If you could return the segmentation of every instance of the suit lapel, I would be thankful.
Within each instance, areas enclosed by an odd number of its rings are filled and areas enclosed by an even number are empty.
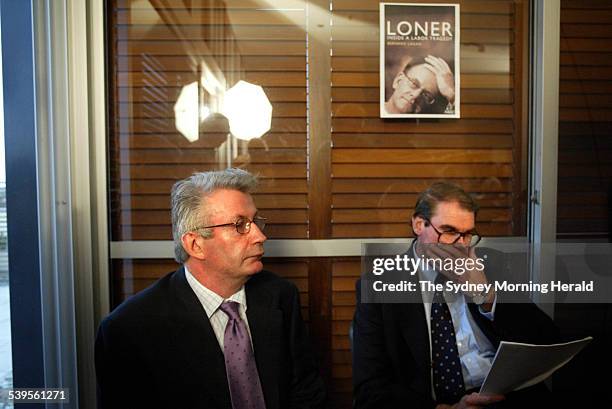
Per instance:
[[[277,385],[279,384],[279,375],[282,368],[279,356],[283,347],[282,343],[284,338],[282,332],[282,312],[275,305],[275,296],[257,285],[257,280],[254,276],[246,285],[247,309],[247,317],[253,343],[254,352],[261,384],[266,402],[267,409],[279,408],[280,403]]]
[[[429,397],[431,394],[431,358],[429,332],[420,286],[417,284],[417,290],[414,294],[414,298],[412,303],[398,304],[394,304],[398,316],[397,319],[401,327],[402,334],[416,362],[419,378],[423,380],[428,392]],[[409,258],[414,258],[414,240],[408,252]]]
[[[400,324],[402,335],[416,362],[417,368],[422,379],[427,379],[427,385],[429,385],[431,362],[430,343],[427,324],[423,304],[395,304],[396,310],[397,320]]]
[[[171,278],[171,285],[175,298],[175,309],[174,314],[175,330],[173,336],[173,343],[176,349],[176,353],[183,358],[178,361],[184,367],[180,368],[186,384],[193,382],[200,386],[204,385],[206,390],[202,391],[212,397],[219,407],[230,408],[231,404],[223,353],[204,309],[186,280],[184,269],[182,268]]]

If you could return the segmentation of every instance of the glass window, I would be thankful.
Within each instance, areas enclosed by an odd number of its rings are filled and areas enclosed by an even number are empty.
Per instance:
[[[6,182],[4,142],[4,113],[2,85],[2,64],[1,41],[0,42],[0,391],[12,387],[12,357],[11,338],[9,276],[7,230],[6,186]],[[4,407],[8,408],[13,407],[11,403]]]
[[[261,174],[263,187],[254,199],[269,223],[266,233],[270,239],[312,239],[314,229],[324,225],[322,239],[411,237],[409,221],[417,194],[437,179],[451,179],[476,196],[482,208],[477,218],[479,232],[488,237],[526,236],[527,208],[528,1],[461,1],[461,119],[379,119],[379,0],[340,0],[311,2],[231,0],[154,1],[140,0],[113,0],[107,10],[110,69],[109,162],[112,241],[172,240],[168,197],[172,183],[197,171],[237,166]],[[354,284],[359,274],[359,258],[343,257],[323,260],[307,259],[266,259],[268,268],[292,279],[299,287],[305,312],[321,313],[324,319],[311,327],[321,336],[316,340],[331,370],[333,407],[351,406],[351,365],[348,332],[355,304]],[[113,259],[112,272],[113,306],[177,267],[171,259]],[[255,124],[269,116],[266,100],[239,97],[228,107],[233,88],[242,81],[260,87],[272,108],[270,128]],[[311,135],[312,124],[332,122],[324,135]],[[265,130],[261,135],[240,136],[240,125]],[[312,103],[329,101],[331,96],[331,112],[313,109]],[[324,166],[315,168],[324,180],[312,178],[313,157]],[[331,60],[312,61],[312,55],[331,55]],[[322,150],[312,139],[330,141]],[[331,81],[323,81],[317,73],[331,74]]]

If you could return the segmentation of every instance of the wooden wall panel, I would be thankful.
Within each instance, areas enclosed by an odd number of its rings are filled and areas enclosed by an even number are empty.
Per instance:
[[[590,237],[609,238],[612,228],[612,110],[610,95],[612,91],[612,26],[612,3],[604,1],[596,2],[565,1],[561,1],[560,77],[557,227],[558,236],[564,238],[574,237],[586,238]]]

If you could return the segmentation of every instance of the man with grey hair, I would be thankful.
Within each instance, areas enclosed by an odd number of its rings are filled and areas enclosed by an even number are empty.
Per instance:
[[[325,391],[315,364],[300,311],[299,293],[294,285],[262,269],[265,218],[259,215],[251,195],[257,184],[256,177],[241,169],[227,169],[222,171],[202,172],[176,183],[172,190],[172,220],[175,258],[183,266],[117,307],[100,325],[96,342],[96,364],[99,406],[103,408],[137,407],[158,408],[217,408],[230,409],[318,408],[324,405]]]

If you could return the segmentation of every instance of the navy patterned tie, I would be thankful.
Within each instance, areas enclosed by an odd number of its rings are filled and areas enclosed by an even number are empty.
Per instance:
[[[229,319],[225,330],[224,339],[224,352],[226,369],[232,404],[232,409],[265,409],[263,394],[257,370],[255,359],[246,325],[239,315],[239,303],[229,301],[223,303],[219,308],[228,315]]]
[[[438,403],[454,404],[464,395],[465,391],[464,383],[452,319],[449,308],[444,299],[442,291],[436,291],[432,301],[431,314],[432,361],[434,389]],[[442,275],[438,274],[435,284],[444,284],[446,280]]]

